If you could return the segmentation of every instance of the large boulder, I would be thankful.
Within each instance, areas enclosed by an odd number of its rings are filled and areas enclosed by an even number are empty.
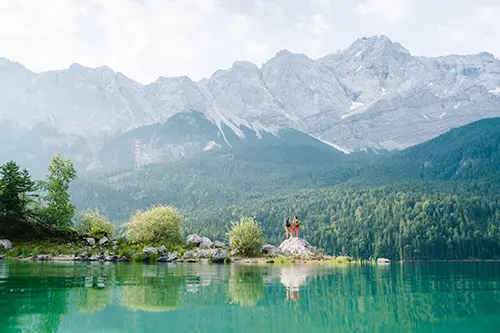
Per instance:
[[[39,255],[36,258],[37,261],[49,261],[51,259],[49,255],[43,254]]]
[[[225,243],[224,243],[220,241],[214,241],[213,243],[213,247],[215,248],[219,248],[223,249],[227,247],[226,246]]]
[[[150,257],[152,255],[158,255],[158,250],[156,248],[152,247],[147,247],[143,248],[143,253],[145,257]]]
[[[230,260],[229,258],[228,251],[225,249],[217,249],[211,256],[211,262],[216,263],[222,263],[226,262]]]
[[[278,257],[282,255],[282,250],[279,248],[274,246],[268,250],[268,255],[271,257]]]
[[[297,237],[292,237],[287,239],[281,243],[279,247],[284,255],[291,257],[297,258],[306,259],[312,258],[316,256],[316,249],[312,246],[305,240],[301,238]]]
[[[388,259],[384,258],[378,258],[377,260],[377,264],[380,265],[384,265],[389,264],[392,262]]]
[[[104,261],[111,262],[116,262],[118,258],[116,255],[111,253],[111,254],[105,257],[104,260]]]
[[[268,253],[270,249],[275,248],[276,246],[268,244],[267,244],[263,246],[261,250],[262,252],[267,254]]]
[[[207,237],[203,237],[200,239],[202,239],[201,243],[197,246],[201,249],[211,249],[213,244],[211,240]]]
[[[186,244],[189,248],[189,246],[198,247],[202,241],[202,238],[196,234],[190,234],[192,235],[188,235],[186,240]]]
[[[107,244],[109,241],[110,240],[106,237],[104,237],[99,240],[99,245],[102,245],[100,246]]]
[[[166,254],[167,250],[166,246],[164,245],[163,245],[159,248],[158,249],[159,253],[163,255]]]
[[[5,248],[3,249],[8,250],[12,249],[12,242],[10,240],[6,239],[1,239],[0,242],[0,248]]]
[[[186,251],[182,257],[183,260],[190,259],[196,258],[195,257],[195,252],[191,251]]]
[[[96,243],[95,239],[93,238],[87,238],[85,239],[88,245],[90,246],[94,246]]]

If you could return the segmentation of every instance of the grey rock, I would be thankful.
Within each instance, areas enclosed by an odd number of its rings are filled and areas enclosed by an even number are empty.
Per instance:
[[[291,257],[305,259],[309,259],[315,257],[316,253],[316,249],[310,245],[307,241],[301,238],[297,237],[292,237],[287,239],[281,243],[279,247],[284,255]]]
[[[111,262],[116,262],[118,258],[116,255],[112,254],[109,255],[104,258],[104,261]]]
[[[263,246],[261,250],[264,253],[268,253],[270,249],[275,248],[276,246],[268,244],[267,244]]]
[[[109,241],[110,240],[106,237],[104,237],[99,240],[99,245],[102,245],[100,246],[107,244]]]
[[[199,251],[194,254],[194,258],[203,259],[208,258],[208,254],[207,253],[202,251]]]
[[[164,254],[167,252],[167,249],[165,245],[162,245],[159,249],[158,247],[158,252],[163,255]]]
[[[186,243],[187,246],[191,246],[198,247],[201,242],[202,242],[202,238],[196,234],[192,234],[187,236]]]
[[[207,237],[202,237],[202,240],[198,247],[201,249],[211,249],[213,244],[211,240]]]
[[[218,249],[213,253],[212,254],[210,260],[214,263],[222,263],[226,262],[230,260],[228,253],[229,252],[225,249]]]
[[[86,238],[86,241],[89,246],[95,246],[96,242],[94,238]]]
[[[180,253],[175,252],[173,253],[169,253],[167,257],[168,262],[172,262],[178,260],[180,255],[178,254]]]
[[[268,255],[271,257],[278,257],[282,255],[282,253],[281,249],[277,247],[273,247],[268,250]]]
[[[114,250],[112,251],[117,251],[121,248],[117,245],[113,245],[112,249]]]
[[[70,255],[58,255],[54,257],[51,257],[50,260],[52,261],[65,262],[76,261],[77,257]]]
[[[48,261],[52,258],[50,256],[45,254],[40,254],[42,255],[38,255],[36,258],[37,261]]]
[[[151,255],[158,255],[158,253],[159,253],[157,249],[153,247],[145,247],[147,248],[143,248],[143,253],[145,257],[149,257]]]
[[[219,248],[223,249],[227,247],[226,246],[225,243],[224,243],[220,241],[214,241],[213,243],[213,247],[215,248]]]
[[[3,260],[5,257],[5,255],[1,255],[0,253],[0,260]]]
[[[195,257],[195,252],[191,251],[186,251],[182,257],[183,260],[190,259],[196,258]]]
[[[380,265],[386,265],[391,263],[392,262],[388,259],[384,258],[378,258],[377,260],[377,264]]]
[[[7,239],[1,239],[0,242],[0,248],[4,248],[2,249],[8,250],[12,249],[12,245],[13,246],[11,241]]]
[[[132,261],[128,258],[123,256],[124,257],[121,257],[117,258],[116,262],[128,262]]]
[[[157,257],[156,262],[169,262],[168,257],[164,256],[162,256],[158,258]]]

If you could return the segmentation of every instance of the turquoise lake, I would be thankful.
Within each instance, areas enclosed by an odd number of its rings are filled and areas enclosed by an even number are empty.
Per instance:
[[[389,266],[361,265],[356,264],[340,267],[307,265],[284,266],[272,265],[267,266],[190,264],[166,265],[124,264],[6,262],[0,262],[0,332],[277,332],[399,332],[469,332],[500,332],[500,263],[491,262],[473,263],[445,263],[393,264]]]

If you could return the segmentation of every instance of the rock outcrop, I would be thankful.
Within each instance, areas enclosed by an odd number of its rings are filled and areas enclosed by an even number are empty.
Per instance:
[[[228,252],[226,249],[218,249],[211,255],[210,259],[212,263],[224,263],[230,260]]]
[[[286,256],[303,259],[310,259],[316,257],[316,249],[312,246],[305,240],[301,238],[297,237],[292,237],[287,239],[281,243],[279,247],[284,255]]]
[[[198,247],[201,249],[211,249],[213,245],[212,241],[207,237],[201,237],[202,240]]]
[[[380,265],[384,265],[389,264],[392,262],[388,259],[384,258],[378,258],[377,260],[377,264]]]
[[[12,242],[10,240],[6,239],[1,239],[0,242],[0,248],[5,248],[3,249],[8,250],[12,249]]]
[[[202,238],[196,234],[190,234],[192,235],[188,235],[186,240],[186,244],[189,248],[189,246],[198,247],[202,241]]]
[[[267,254],[271,257],[278,257],[283,254],[281,249],[280,248],[273,245],[267,244],[262,247],[262,252]]]
[[[218,248],[222,249],[226,248],[226,247],[225,243],[224,243],[220,241],[215,241],[213,242],[213,246],[214,248]]]

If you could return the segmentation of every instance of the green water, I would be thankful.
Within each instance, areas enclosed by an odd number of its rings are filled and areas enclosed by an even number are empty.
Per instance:
[[[193,264],[171,265],[53,263],[0,262],[0,332],[263,332],[396,332],[400,333],[409,332],[500,332],[500,263],[468,263],[394,264],[389,267],[378,267],[374,265],[355,265],[343,267],[291,266],[273,266],[213,265]]]

